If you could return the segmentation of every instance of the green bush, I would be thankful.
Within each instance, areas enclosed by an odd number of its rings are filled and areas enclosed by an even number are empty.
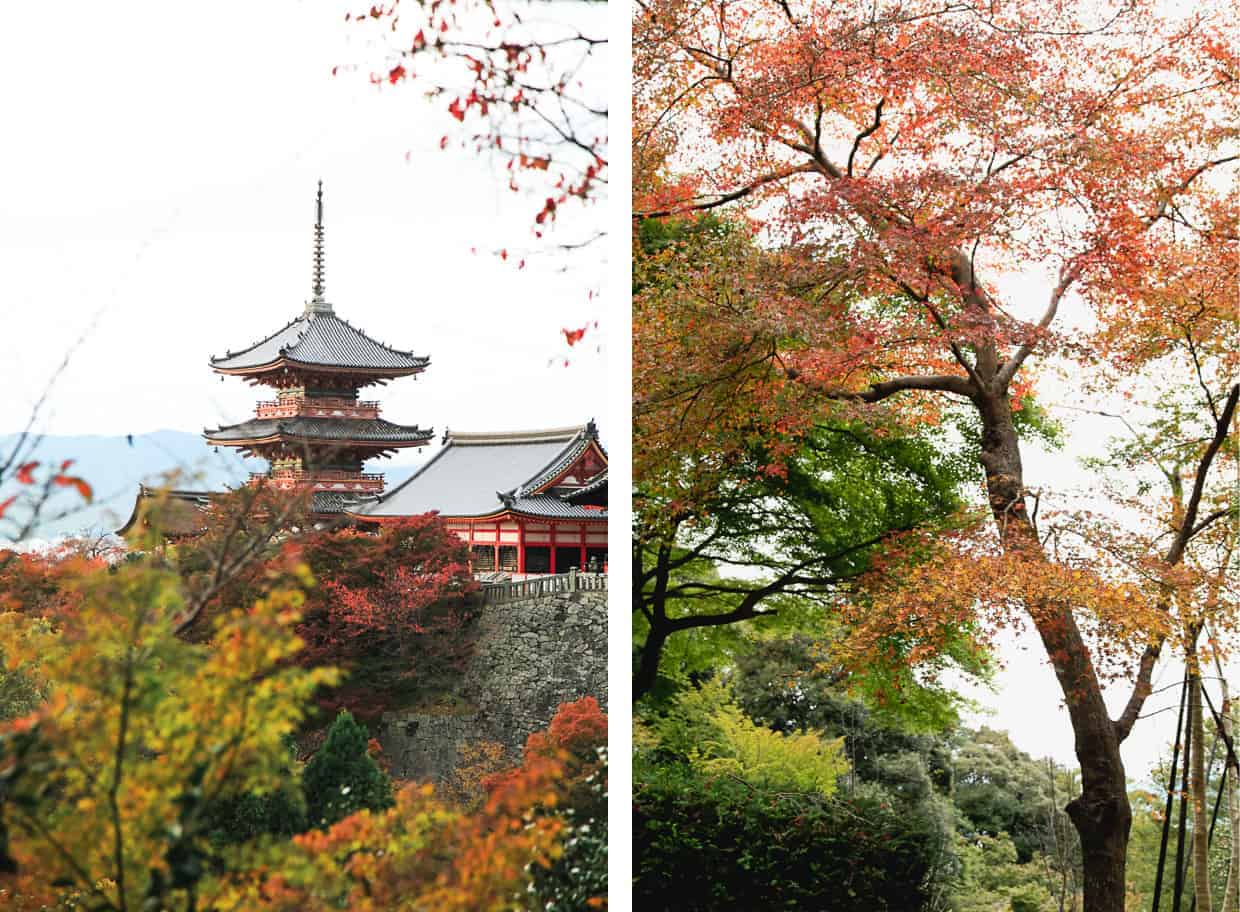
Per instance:
[[[280,791],[264,794],[244,794],[217,800],[210,806],[207,815],[212,841],[217,845],[227,845],[247,842],[264,835],[288,837],[307,830],[306,812],[298,794],[284,787]]]
[[[743,909],[810,909],[822,912],[912,912],[930,904],[947,847],[939,822],[909,811],[877,788],[859,788],[850,796],[832,798],[787,792],[727,776],[709,777],[685,763],[663,763],[655,765],[637,764],[635,771],[634,826],[634,908],[688,912]]]
[[[380,810],[393,806],[391,782],[386,773],[380,769],[368,750],[368,732],[348,711],[341,711],[331,726],[324,744],[306,765],[302,779],[308,821],[311,826],[324,828],[361,809]]]

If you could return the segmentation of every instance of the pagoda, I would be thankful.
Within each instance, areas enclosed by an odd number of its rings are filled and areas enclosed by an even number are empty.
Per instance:
[[[380,403],[358,399],[364,387],[423,372],[430,359],[381,344],[336,315],[326,297],[322,181],[318,182],[314,231],[312,293],[302,313],[282,328],[245,349],[209,359],[211,368],[220,374],[242,377],[250,383],[274,388],[276,398],[258,403],[254,417],[244,422],[203,431],[209,444],[238,448],[244,455],[256,455],[269,461],[268,472],[252,474],[251,483],[271,485],[281,490],[310,490],[312,514],[339,514],[358,500],[383,493],[383,475],[363,472],[364,463],[371,458],[390,456],[398,450],[426,445],[433,436],[433,430],[393,423],[380,417]]]

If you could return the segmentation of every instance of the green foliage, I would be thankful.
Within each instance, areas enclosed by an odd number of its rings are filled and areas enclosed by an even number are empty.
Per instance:
[[[766,785],[756,786],[729,778],[708,777],[686,763],[635,766],[634,861],[639,875],[634,883],[633,908],[687,912],[743,909],[902,912],[925,908],[936,891],[936,878],[945,847],[937,824],[922,817],[907,814],[880,794],[863,790],[848,798],[794,797]]]
[[[608,840],[606,747],[597,750],[601,763],[569,796],[574,803],[563,810],[568,825],[562,841],[563,854],[549,867],[531,865],[532,876],[529,891],[533,900],[531,907],[548,912],[577,912],[588,908],[590,898],[606,895],[608,887]]]
[[[1042,865],[1017,863],[1017,849],[1005,833],[995,837],[983,836],[959,839],[958,852],[962,862],[962,877],[954,895],[954,912],[1054,912],[1058,906],[1045,882],[1046,870]]]
[[[667,752],[681,757],[702,774],[730,776],[754,785],[831,795],[835,792],[837,779],[849,769],[842,756],[843,739],[825,740],[815,733],[781,733],[756,725],[733,700],[724,686],[716,681],[707,681],[701,687],[685,689],[676,697],[666,714],[654,718],[652,726],[661,748]]]
[[[312,826],[324,828],[361,809],[382,810],[392,806],[393,799],[390,779],[368,752],[368,731],[346,711],[341,711],[331,726],[324,744],[307,764],[303,774],[302,785],[305,798],[307,819]]]
[[[1147,908],[1152,902],[1166,798],[1166,786],[1170,770],[1170,749],[1169,745],[1166,754],[1150,771],[1148,781],[1152,788],[1138,788],[1129,792],[1133,820],[1128,848],[1126,877],[1130,892]],[[1231,832],[1228,802],[1222,777],[1225,751],[1218,745],[1207,749],[1207,757],[1214,760],[1206,769],[1207,818],[1213,817],[1213,808],[1221,787],[1224,793],[1218,803],[1218,813],[1209,850],[1209,864],[1211,889],[1217,908],[1225,889],[1231,845]],[[1180,802],[1178,782],[1184,760],[1181,753],[1177,775],[1177,793],[1172,810],[1172,823],[1163,878],[1160,904],[1163,909],[1172,909],[1174,891],[1176,842]],[[1185,842],[1185,878],[1182,901],[1186,909],[1193,892],[1193,878],[1190,859],[1194,828],[1191,805],[1187,811]]]
[[[909,668],[872,667],[847,673],[831,659],[833,641],[843,633],[814,636],[805,633],[753,641],[748,651],[736,657],[733,687],[739,702],[753,717],[780,731],[815,729],[848,739],[848,753],[862,778],[874,779],[871,758],[879,753],[912,751],[926,755],[943,792],[950,781],[950,750],[940,734],[957,726],[960,712],[970,706],[956,692],[916,674]],[[962,650],[959,662],[984,678],[988,667],[978,658]],[[899,695],[894,699],[885,696],[891,692]]]
[[[302,797],[290,784],[275,791],[264,793],[246,793],[227,797],[212,803],[206,813],[207,825],[214,843],[221,846],[248,842],[264,836],[290,837],[307,829],[306,811]]]
[[[673,246],[694,244],[699,245],[722,241],[730,237],[741,236],[737,224],[719,218],[708,212],[694,217],[655,219],[642,219],[637,224],[638,231],[637,238],[639,251],[648,257]]]
[[[1049,850],[1050,835],[1049,822],[1062,816],[1062,807],[1068,799],[1068,786],[1060,785],[1056,799],[1051,798],[1051,772],[1044,761],[1036,761],[1015,747],[1006,733],[984,728],[963,738],[956,753],[955,762],[956,779],[955,802],[962,813],[966,834],[993,836],[1008,834],[1021,863],[1029,861],[1036,852]],[[1057,829],[1074,833],[1064,819]]]
[[[46,698],[45,689],[28,669],[8,669],[2,652],[0,654],[0,721],[7,721],[24,716],[34,711]]]

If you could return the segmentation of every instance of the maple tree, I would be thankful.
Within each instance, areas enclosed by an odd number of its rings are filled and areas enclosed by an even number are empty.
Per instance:
[[[246,604],[278,580],[291,578],[305,565],[317,583],[307,591],[303,617],[296,630],[304,645],[296,660],[305,666],[332,665],[350,672],[339,688],[319,695],[322,706],[331,713],[345,707],[362,717],[375,718],[414,689],[433,692],[457,671],[472,652],[470,596],[478,589],[470,574],[466,546],[433,514],[410,517],[371,533],[348,528],[313,529],[295,526],[301,502],[277,492],[259,496],[243,491],[221,497],[213,506],[204,535],[178,546],[175,561],[195,603],[204,606],[198,619],[183,627],[190,637],[207,628],[212,612]]]
[[[945,627],[980,615],[992,624],[1030,622],[1059,681],[1075,736],[1082,792],[1066,806],[1081,839],[1086,910],[1118,910],[1123,906],[1125,850],[1131,818],[1119,748],[1143,709],[1153,670],[1169,637],[1177,644],[1202,594],[1191,567],[1217,530],[1237,521],[1219,472],[1233,456],[1237,398],[1235,320],[1237,190],[1223,182],[1235,172],[1234,85],[1238,70],[1235,3],[1174,16],[1150,2],[1080,4],[933,2],[828,3],[787,0],[642,0],[635,14],[635,213],[640,221],[739,206],[759,230],[761,242],[795,265],[758,316],[777,330],[753,359],[765,367],[754,397],[772,429],[783,416],[793,432],[820,401],[833,401],[872,424],[938,421],[947,402],[974,414],[989,523],[942,545],[938,571],[919,575],[950,600],[910,599],[915,585],[875,601],[868,617],[899,630]],[[1103,517],[1053,521],[1025,481],[1017,418],[1046,367],[1069,363],[1076,392],[1125,394],[1147,400],[1125,411],[1177,430],[1175,477],[1183,497],[1137,533]],[[1104,682],[1127,679],[1130,694],[1114,720],[1104,700]],[[1189,394],[1179,409],[1148,401],[1153,380]],[[1222,598],[1213,614],[1220,627],[1234,620],[1234,602]],[[707,374],[723,349],[707,345],[698,357]],[[720,285],[720,277],[706,274],[697,287]],[[1083,317],[1080,329],[1064,325],[1070,313]]]
[[[395,87],[409,81],[423,89],[425,96],[442,103],[455,122],[474,124],[476,131],[459,142],[504,161],[510,189],[544,197],[531,216],[538,239],[552,228],[565,204],[597,200],[605,191],[607,163],[607,106],[596,87],[607,39],[593,11],[601,12],[602,5],[583,1],[577,10],[562,8],[554,18],[544,17],[536,4],[429,0],[392,0],[346,14],[346,20],[369,31],[384,42],[385,60],[368,77],[374,85]],[[596,241],[600,234],[564,245],[579,246]],[[446,147],[453,139],[444,134],[439,146]]]
[[[93,908],[119,910],[176,903],[192,908],[214,854],[209,839],[211,803],[246,792],[275,790],[286,763],[282,739],[295,729],[315,688],[335,681],[335,672],[280,666],[300,645],[292,631],[300,598],[296,589],[276,589],[249,608],[230,611],[217,618],[210,647],[188,643],[174,633],[181,602],[179,578],[170,571],[133,563],[82,577],[80,607],[59,615],[54,626],[16,611],[0,614],[0,646],[11,669],[26,669],[47,686],[47,697],[29,713],[0,723],[0,764],[4,781],[0,830],[6,898],[11,907],[37,909],[75,898]]]
[[[84,478],[69,473],[75,460],[64,460],[57,464],[47,464],[29,457],[34,454],[39,439],[23,431],[8,454],[0,454],[0,532],[11,541],[20,541],[26,538],[43,520],[53,498],[59,489],[68,489],[76,493],[82,502],[89,503],[93,500],[93,488]],[[71,512],[74,507],[66,507],[58,519]],[[12,484],[19,485],[14,491]]]

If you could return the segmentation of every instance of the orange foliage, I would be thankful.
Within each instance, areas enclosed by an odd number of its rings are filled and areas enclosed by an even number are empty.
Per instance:
[[[438,799],[430,786],[408,785],[397,793],[395,806],[384,813],[359,812],[324,831],[301,835],[273,862],[223,885],[213,902],[219,907],[239,906],[276,912],[308,912],[344,908],[360,911],[437,909],[443,912],[486,912],[512,908],[513,896],[523,895],[531,866],[548,865],[561,855],[560,838],[567,826],[556,811],[589,766],[575,766],[557,738],[580,747],[606,729],[595,700],[561,706],[556,735],[532,734],[521,766],[489,782],[487,799],[475,813],[464,813]]]

